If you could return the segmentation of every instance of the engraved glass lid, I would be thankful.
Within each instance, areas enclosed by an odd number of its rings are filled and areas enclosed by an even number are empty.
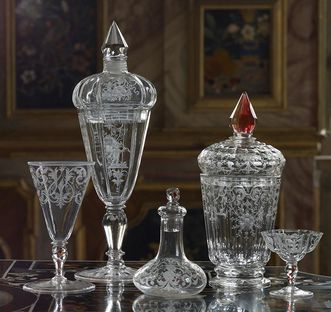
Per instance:
[[[127,66],[127,54],[128,46],[116,22],[113,22],[106,37],[101,49],[103,54],[103,72],[89,76],[80,81],[76,86],[73,93],[73,102],[76,108],[83,110],[91,110],[99,108],[106,109],[150,109],[155,105],[157,95],[156,90],[152,83],[143,77],[129,72]]]
[[[255,126],[257,118],[252,105],[246,92],[243,92],[230,117],[233,135],[226,140],[211,145],[204,149],[198,157],[198,163],[202,173],[212,175],[252,175],[275,176],[280,176],[285,163],[285,159],[281,152],[270,145],[258,141],[252,136]]]

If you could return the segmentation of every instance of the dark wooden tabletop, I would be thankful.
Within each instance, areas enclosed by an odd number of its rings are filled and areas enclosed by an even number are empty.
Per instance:
[[[331,311],[331,277],[322,276],[299,272],[298,278],[298,286],[304,289],[308,289],[314,292],[314,298],[292,302],[288,302],[280,299],[276,299],[269,296],[269,290],[280,288],[286,284],[286,280],[283,267],[267,267],[266,274],[272,281],[272,286],[259,292],[249,292],[238,294],[225,294],[208,287],[199,295],[190,299],[173,300],[159,299],[145,296],[131,284],[115,287],[99,284],[93,292],[79,295],[58,296],[46,295],[36,295],[22,290],[23,284],[32,280],[49,278],[53,276],[54,267],[52,261],[12,260],[0,260],[0,312],[27,311],[51,311],[55,312],[66,311],[105,311],[109,312],[122,311],[185,311],[250,311]],[[65,265],[66,278],[74,279],[74,273],[79,270],[98,267],[104,265],[104,262],[82,261],[68,261]],[[209,277],[213,272],[211,263],[206,262],[199,262]],[[140,267],[143,263],[137,262],[126,262],[133,267]]]

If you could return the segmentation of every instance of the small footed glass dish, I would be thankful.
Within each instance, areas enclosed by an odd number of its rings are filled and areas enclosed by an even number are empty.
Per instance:
[[[269,295],[286,299],[292,299],[309,298],[313,296],[313,292],[300,289],[295,286],[295,281],[298,271],[298,262],[303,259],[306,254],[314,250],[322,237],[323,233],[309,230],[297,230],[275,229],[277,230],[263,231],[261,233],[267,247],[272,251],[278,254],[281,259],[286,262],[286,267],[285,269],[288,280],[288,286],[276,291],[271,291]]]

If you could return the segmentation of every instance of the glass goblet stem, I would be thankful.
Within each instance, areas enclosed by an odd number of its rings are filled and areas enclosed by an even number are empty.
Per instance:
[[[298,269],[297,262],[293,261],[295,262],[287,262],[286,265],[286,274],[288,281],[288,285],[290,286],[294,286],[298,271]]]
[[[64,311],[63,307],[63,303],[64,295],[62,294],[53,294],[52,297],[54,298],[55,302],[55,306],[52,312],[62,312]]]
[[[107,252],[108,260],[107,265],[113,268],[120,268],[125,263],[122,259],[124,253],[121,249],[124,236],[127,226],[127,219],[126,215],[124,211],[125,205],[119,206],[106,206],[106,212],[102,222],[104,229],[109,250]]]
[[[66,247],[66,243],[60,242],[62,243],[57,242],[53,242],[52,245],[53,245],[52,250],[52,258],[55,265],[55,275],[52,280],[57,283],[59,283],[63,282],[67,280],[64,276],[63,266],[67,258],[68,254]]]

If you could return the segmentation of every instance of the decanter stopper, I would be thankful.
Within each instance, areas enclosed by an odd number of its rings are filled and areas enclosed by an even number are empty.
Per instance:
[[[166,196],[169,204],[170,203],[174,203],[178,205],[178,202],[180,198],[180,192],[178,188],[170,188],[166,190]]]
[[[206,276],[203,270],[196,264],[188,260],[185,255],[183,245],[183,219],[186,213],[186,208],[179,206],[180,192],[178,188],[167,189],[166,194],[168,202],[166,206],[162,206],[157,210],[161,218],[160,241],[158,253],[155,258],[147,263],[136,272],[133,279],[135,286],[140,290],[147,295],[170,298],[178,298],[195,295],[201,292],[204,288],[206,284]]]

